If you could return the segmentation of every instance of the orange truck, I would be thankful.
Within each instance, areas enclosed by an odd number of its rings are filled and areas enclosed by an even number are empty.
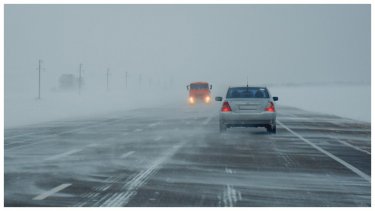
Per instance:
[[[212,89],[212,85],[208,85],[210,84],[207,82],[193,82],[189,84],[191,85],[187,85],[187,89],[189,92],[189,96],[188,101],[190,104],[194,104],[198,102],[210,103],[211,101],[211,94],[210,90]]]

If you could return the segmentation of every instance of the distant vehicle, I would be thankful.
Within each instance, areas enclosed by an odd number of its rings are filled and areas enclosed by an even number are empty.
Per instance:
[[[189,91],[189,96],[188,101],[190,104],[194,104],[198,102],[210,103],[211,101],[211,94],[210,90],[212,89],[212,85],[208,85],[210,84],[207,82],[192,82],[194,83],[189,83],[191,84],[187,86],[187,90]]]
[[[266,87],[252,87],[246,86],[244,87],[229,87],[227,93],[226,98],[223,103],[221,108],[220,115],[220,132],[226,131],[227,128],[234,127],[265,127],[268,133],[276,133],[276,116],[275,101],[278,101],[278,97],[271,97],[270,93]],[[224,99],[221,97],[216,97],[215,100],[217,101],[221,101]]]

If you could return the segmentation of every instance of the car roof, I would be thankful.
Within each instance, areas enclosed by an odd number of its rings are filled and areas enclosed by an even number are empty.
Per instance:
[[[248,86],[250,88],[268,88],[265,86]],[[246,88],[247,86],[229,86],[231,87],[227,87],[230,88]]]
[[[192,82],[189,84],[208,84],[208,82]]]

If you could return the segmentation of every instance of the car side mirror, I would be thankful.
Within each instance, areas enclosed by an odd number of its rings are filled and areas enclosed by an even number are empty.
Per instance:
[[[215,101],[222,101],[222,97],[215,97]]]
[[[278,101],[278,97],[273,97],[274,102],[275,101]]]
[[[212,89],[212,85],[210,85],[210,91]]]

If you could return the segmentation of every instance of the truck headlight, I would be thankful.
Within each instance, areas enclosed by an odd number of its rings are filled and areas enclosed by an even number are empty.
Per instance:
[[[206,96],[205,98],[205,102],[208,103],[209,103],[211,99],[210,96]]]
[[[193,104],[195,101],[193,97],[189,97],[189,103]]]

